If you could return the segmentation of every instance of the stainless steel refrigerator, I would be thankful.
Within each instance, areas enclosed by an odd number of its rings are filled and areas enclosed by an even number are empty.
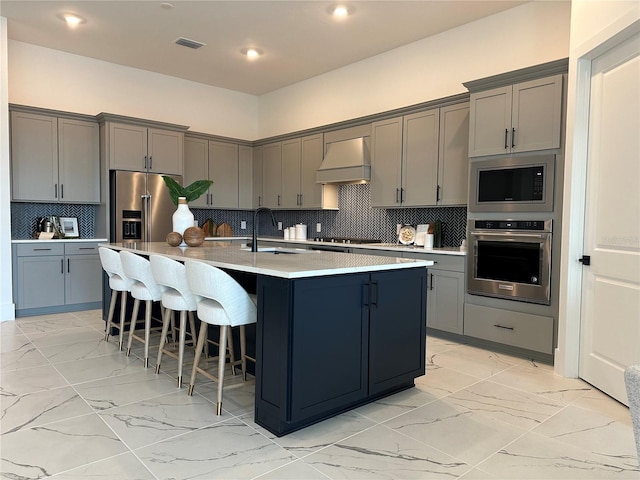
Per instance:
[[[110,196],[111,242],[141,241],[159,241],[164,242],[168,233],[172,231],[172,216],[176,208],[171,199],[167,188],[160,174],[124,171],[110,171]],[[172,176],[178,183],[182,184],[182,176]]]

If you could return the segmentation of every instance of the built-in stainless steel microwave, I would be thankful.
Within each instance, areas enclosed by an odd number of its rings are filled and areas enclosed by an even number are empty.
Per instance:
[[[468,208],[470,212],[553,212],[554,176],[555,155],[538,155],[540,156],[512,157],[486,160],[471,161],[469,179],[469,203]]]

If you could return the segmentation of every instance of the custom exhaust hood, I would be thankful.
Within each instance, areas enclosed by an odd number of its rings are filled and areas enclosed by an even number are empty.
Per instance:
[[[370,181],[371,177],[371,170],[368,141],[368,137],[361,137],[348,140],[339,141],[328,144],[328,148],[323,161],[317,171],[316,176],[316,183],[328,184],[335,183],[362,183]]]

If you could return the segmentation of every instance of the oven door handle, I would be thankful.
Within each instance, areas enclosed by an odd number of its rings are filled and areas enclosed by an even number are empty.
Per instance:
[[[549,233],[537,234],[513,233],[501,233],[481,231],[471,231],[470,235],[477,237],[495,237],[499,238],[512,237],[522,238],[543,239],[552,234]]]

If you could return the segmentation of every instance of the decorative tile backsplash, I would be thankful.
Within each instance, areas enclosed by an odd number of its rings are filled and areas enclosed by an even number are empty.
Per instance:
[[[371,208],[370,184],[356,184],[339,186],[339,210],[317,210],[312,211],[282,210],[274,211],[276,220],[282,222],[284,228],[300,223],[308,225],[308,238],[319,237],[348,237],[374,239],[387,243],[397,242],[396,224],[421,224],[440,219],[443,224],[444,246],[458,246],[465,237],[467,214],[466,207],[411,208],[395,209]],[[43,216],[52,215],[77,217],[81,237],[90,238],[94,236],[96,205],[28,203],[11,203],[12,238],[31,238],[36,228],[36,219]],[[210,217],[217,225],[225,221],[231,225],[235,236],[247,236],[252,234],[254,212],[250,210],[229,210],[190,208],[200,225]],[[266,236],[283,236],[283,232],[272,226],[268,215],[262,214],[259,217],[259,234]],[[321,223],[322,232],[316,233],[316,223]],[[246,221],[247,229],[241,230],[241,221]]]
[[[97,205],[68,204],[56,203],[11,203],[11,226],[12,238],[21,239],[31,238],[36,231],[36,227],[37,218],[40,217],[53,215],[67,217],[77,217],[80,236],[82,238],[93,238],[95,229],[95,213]]]
[[[308,238],[319,237],[345,237],[378,239],[386,243],[397,242],[396,225],[405,223],[414,225],[439,220],[443,222],[444,246],[459,246],[466,234],[467,208],[462,207],[414,208],[392,209],[371,208],[370,184],[354,184],[339,186],[339,210],[315,210],[311,211],[283,210],[274,211],[276,220],[282,222],[284,228],[300,223],[308,225]],[[212,209],[199,209],[191,208],[200,225],[210,217],[217,224],[224,222],[231,224],[235,236],[252,235],[253,211],[232,211]],[[259,214],[259,234],[266,236],[283,236],[283,232],[273,227],[268,215]],[[247,229],[240,230],[242,220],[247,221]],[[321,223],[322,232],[316,233],[316,223]]]

